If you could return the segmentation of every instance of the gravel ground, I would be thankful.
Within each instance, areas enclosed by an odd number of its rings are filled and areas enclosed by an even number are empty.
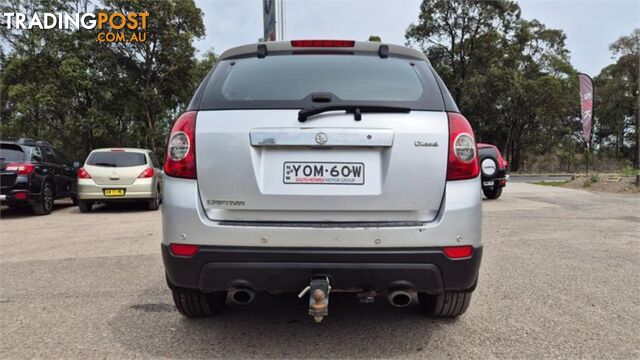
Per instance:
[[[133,208],[101,208],[91,214],[80,214],[77,208],[62,203],[51,216],[39,217],[2,208],[0,217],[0,357],[4,359],[41,358],[452,358],[640,358],[640,196],[634,195],[598,194],[579,190],[511,183],[498,201],[484,201],[484,230],[485,248],[480,280],[468,313],[455,321],[433,321],[422,316],[416,307],[395,309],[381,299],[370,305],[358,304],[355,296],[332,294],[329,318],[317,325],[306,315],[306,304],[292,296],[260,296],[253,304],[243,307],[231,306],[217,318],[187,321],[176,312],[164,280],[159,244],[161,233],[160,213]]]

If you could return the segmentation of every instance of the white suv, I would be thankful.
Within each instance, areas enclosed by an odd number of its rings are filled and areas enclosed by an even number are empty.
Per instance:
[[[373,301],[377,295],[385,294],[392,305],[405,307],[417,301],[431,317],[455,317],[465,312],[476,284],[481,257],[481,197],[476,145],[471,125],[460,113],[445,86],[422,52],[401,46],[339,40],[300,40],[254,44],[237,47],[224,52],[197,90],[186,112],[175,121],[170,134],[165,165],[162,250],[168,284],[172,290],[177,309],[186,317],[207,316],[221,309],[226,299],[238,303],[250,303],[257,291],[294,292],[309,298],[309,313],[318,321],[327,315],[330,290],[356,292],[363,302]]]

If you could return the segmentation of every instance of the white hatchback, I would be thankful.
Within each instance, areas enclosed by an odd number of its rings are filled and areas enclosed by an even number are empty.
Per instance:
[[[81,212],[89,212],[94,204],[99,202],[146,201],[150,210],[157,210],[161,201],[162,173],[161,166],[156,156],[151,150],[130,148],[108,148],[93,150],[87,158],[83,167],[78,170],[78,189],[79,207]]]

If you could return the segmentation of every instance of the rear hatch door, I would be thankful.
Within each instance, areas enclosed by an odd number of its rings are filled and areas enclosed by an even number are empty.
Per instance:
[[[215,220],[256,221],[430,221],[436,216],[443,198],[446,179],[448,128],[446,112],[415,111],[408,114],[362,114],[363,121],[355,122],[351,114],[331,114],[317,118],[303,126],[296,120],[297,110],[243,110],[239,111],[204,111],[197,115],[196,150],[198,185],[202,203],[209,218]]]
[[[84,166],[85,170],[89,173],[97,185],[128,185],[133,184],[138,177],[145,169],[149,167],[145,154],[141,152],[117,149],[118,150],[95,151],[90,154]]]
[[[17,171],[6,171],[6,166],[11,163],[24,163],[27,157],[22,147],[16,144],[6,143],[0,143],[0,183],[1,187],[0,191],[4,194],[14,184],[17,177]]]

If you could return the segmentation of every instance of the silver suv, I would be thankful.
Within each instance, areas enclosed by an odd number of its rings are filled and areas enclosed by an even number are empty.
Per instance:
[[[474,133],[468,121],[460,114],[453,99],[423,53],[403,46],[339,40],[301,40],[246,45],[227,50],[199,86],[187,109],[175,122],[169,136],[165,166],[162,250],[167,279],[178,310],[187,317],[208,316],[221,309],[226,300],[244,304],[252,301],[256,292],[294,292],[309,300],[309,313],[318,321],[327,315],[330,291],[355,292],[362,302],[371,302],[379,295],[385,295],[393,306],[407,306],[418,302],[431,317],[455,317],[465,312],[477,281],[482,251],[480,175]]]

